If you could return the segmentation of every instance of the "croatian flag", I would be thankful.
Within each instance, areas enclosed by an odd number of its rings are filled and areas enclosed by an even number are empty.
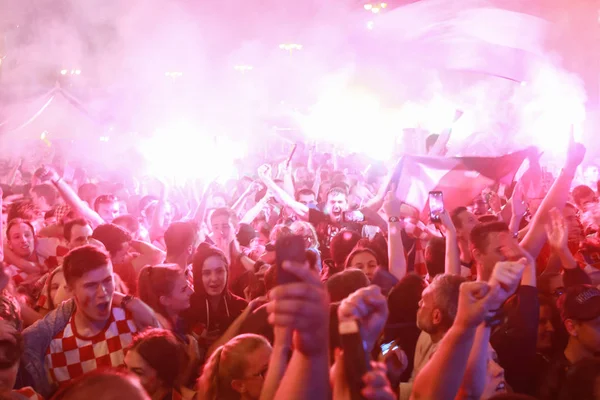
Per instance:
[[[445,209],[450,211],[457,207],[469,205],[487,187],[497,182],[510,185],[514,179],[517,172],[531,151],[527,149],[499,157],[454,157],[450,158],[406,155],[401,158],[396,166],[393,182],[397,185],[396,194],[399,199],[421,211],[421,219],[426,219],[429,212],[428,199],[429,191],[441,191],[444,196]]]

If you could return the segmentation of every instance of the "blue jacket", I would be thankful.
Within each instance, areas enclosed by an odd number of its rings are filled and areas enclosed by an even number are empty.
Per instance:
[[[49,398],[56,388],[52,386],[48,378],[48,374],[45,368],[45,358],[47,350],[53,338],[65,328],[75,309],[75,303],[74,299],[70,299],[61,304],[42,319],[37,321],[23,331],[24,345],[24,352],[21,362],[20,368],[28,375],[31,380],[31,384],[35,390],[45,398]]]

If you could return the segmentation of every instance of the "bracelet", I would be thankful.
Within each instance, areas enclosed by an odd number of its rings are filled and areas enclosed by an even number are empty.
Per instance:
[[[489,317],[488,317],[484,320],[485,324],[486,327],[493,328],[502,324],[504,320],[504,315],[501,308],[497,310],[492,310],[489,312],[494,313]]]
[[[391,217],[389,217],[388,222],[393,223],[399,222],[401,220],[397,217],[393,216]]]

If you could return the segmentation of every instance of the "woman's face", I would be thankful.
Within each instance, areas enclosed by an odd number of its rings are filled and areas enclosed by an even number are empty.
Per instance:
[[[377,266],[377,261],[375,257],[371,253],[367,252],[359,252],[352,257],[349,267],[350,268],[358,269],[364,272],[371,281],[374,276]]]
[[[258,400],[260,397],[264,383],[264,379],[266,375],[272,351],[271,346],[265,344],[247,355],[246,362],[247,367],[242,378],[232,381],[232,387],[241,394],[241,399]]]
[[[220,296],[225,289],[227,278],[227,265],[221,257],[215,256],[211,256],[206,259],[203,265],[202,272],[202,280],[206,293],[210,296]]]
[[[62,271],[59,271],[54,274],[50,283],[50,297],[55,308],[63,302],[71,297],[68,293],[66,289],[66,281],[64,275]]]
[[[186,310],[190,307],[190,298],[193,291],[189,285],[187,280],[184,274],[180,274],[175,281],[173,289],[170,295],[166,297],[165,301],[165,305],[171,310],[176,313]]]
[[[151,396],[159,390],[162,385],[158,377],[155,369],[151,367],[148,363],[135,349],[131,349],[127,353],[124,360],[125,365],[127,369],[139,377],[140,382],[148,394]]]
[[[502,367],[498,364],[496,352],[489,346],[489,354],[487,373],[487,381],[482,398],[483,399],[487,399],[499,394],[507,392],[507,386],[504,375],[504,371]]]

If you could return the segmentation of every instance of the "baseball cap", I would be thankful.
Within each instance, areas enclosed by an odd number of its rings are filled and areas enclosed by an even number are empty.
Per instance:
[[[563,321],[569,319],[584,321],[592,320],[600,316],[600,290],[594,286],[588,285],[578,285],[568,288],[564,294],[559,297],[557,304]]]

